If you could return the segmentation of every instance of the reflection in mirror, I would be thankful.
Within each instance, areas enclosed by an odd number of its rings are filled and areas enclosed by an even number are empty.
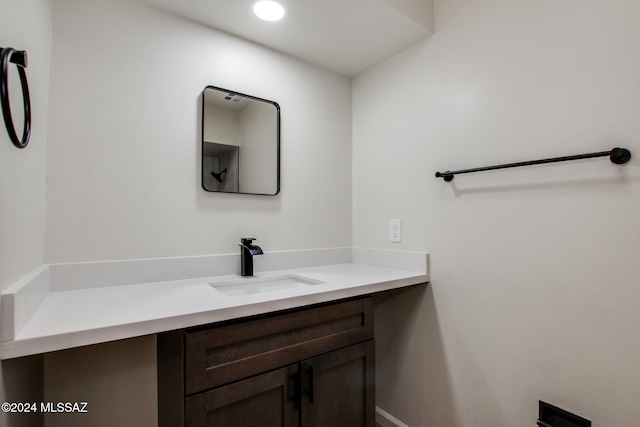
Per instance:
[[[280,189],[280,109],[277,103],[237,92],[211,86],[207,86],[203,92],[202,129],[202,186],[205,191],[269,195],[276,195]]]

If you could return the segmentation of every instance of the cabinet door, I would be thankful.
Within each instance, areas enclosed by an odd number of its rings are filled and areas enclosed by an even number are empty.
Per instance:
[[[185,403],[185,425],[196,427],[208,426],[213,427],[296,427],[298,423],[298,411],[296,407],[296,383],[297,363],[289,366],[240,381],[186,398]]]
[[[375,385],[374,340],[370,340],[306,360],[301,363],[301,370],[303,391],[302,396],[302,427],[325,427],[330,426],[375,427]]]

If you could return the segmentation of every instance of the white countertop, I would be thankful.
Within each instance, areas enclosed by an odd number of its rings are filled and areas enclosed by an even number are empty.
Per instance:
[[[376,251],[374,257],[353,255],[352,262],[257,272],[254,277],[263,278],[296,274],[322,283],[290,289],[274,290],[247,295],[227,296],[209,284],[231,280],[248,280],[238,275],[214,275],[205,277],[126,284],[89,286],[68,285],[62,286],[49,283],[37,286],[47,290],[33,301],[38,292],[26,291],[37,280],[30,280],[11,288],[2,295],[3,323],[8,322],[8,328],[3,325],[2,359],[11,358],[151,334],[259,314],[384,291],[428,282],[427,254],[409,253],[419,260],[422,255],[424,268],[415,268],[409,263],[411,269],[395,268],[394,264],[406,267],[407,263],[389,262],[390,258],[401,259],[404,253],[396,252],[390,257]],[[369,264],[377,259],[385,259],[384,266]],[[28,294],[31,301],[26,303],[27,309],[19,306]]]

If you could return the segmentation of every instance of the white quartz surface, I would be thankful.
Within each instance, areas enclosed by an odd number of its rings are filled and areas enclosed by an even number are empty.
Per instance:
[[[258,277],[280,276],[284,274],[295,274],[324,283],[290,289],[276,290],[248,295],[227,296],[208,284],[233,280],[247,280],[237,275],[228,275],[112,286],[91,287],[48,292],[30,317],[11,339],[2,341],[2,359],[11,358],[144,335],[270,312],[383,291],[428,282],[425,258],[424,271],[398,269],[354,262],[271,271],[254,274]]]

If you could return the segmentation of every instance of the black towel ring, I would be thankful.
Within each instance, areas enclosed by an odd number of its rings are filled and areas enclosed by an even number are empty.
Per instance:
[[[17,51],[12,48],[0,48],[0,98],[6,129],[13,144],[18,148],[25,148],[29,142],[31,126],[31,112],[29,91],[27,79],[25,70],[28,60],[26,51]],[[23,98],[24,118],[23,138],[19,139],[14,126],[9,99],[8,78],[9,62],[16,64],[20,78]]]

